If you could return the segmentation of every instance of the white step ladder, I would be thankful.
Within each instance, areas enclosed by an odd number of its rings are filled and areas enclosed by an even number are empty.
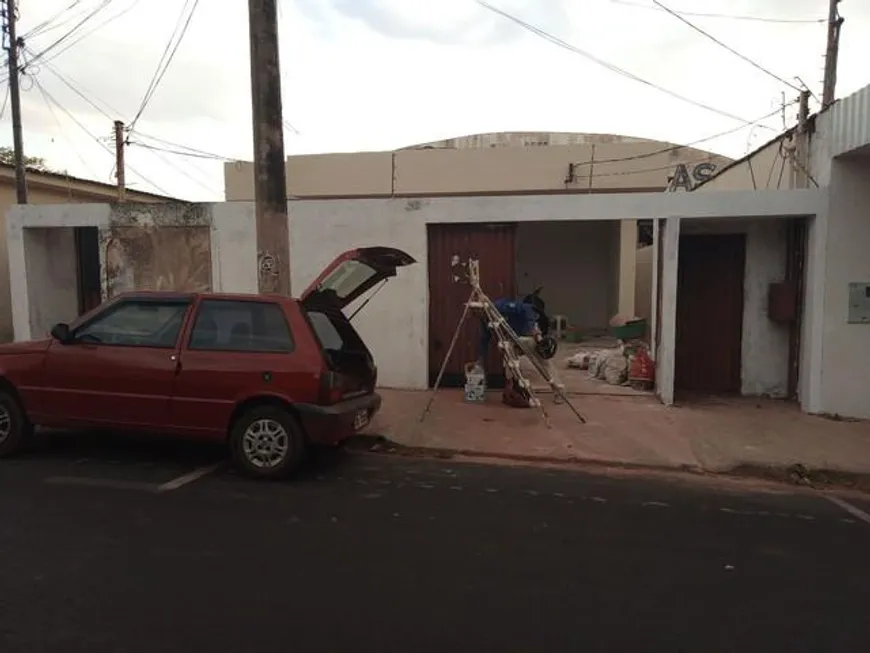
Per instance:
[[[559,399],[566,403],[581,423],[585,423],[586,419],[573,405],[566,395],[560,383],[553,377],[547,365],[533,348],[529,347],[518,335],[480,287],[479,264],[478,260],[470,259],[468,263],[468,280],[471,291],[432,390],[429,400],[420,418],[420,422],[424,421],[430,410],[453,352],[463,325],[468,317],[469,311],[476,311],[485,318],[487,326],[495,337],[503,361],[506,378],[512,381],[515,386],[528,393],[530,407],[538,407],[548,428],[553,427],[541,400],[535,395],[531,382],[522,375],[520,355],[524,355],[544,379]]]

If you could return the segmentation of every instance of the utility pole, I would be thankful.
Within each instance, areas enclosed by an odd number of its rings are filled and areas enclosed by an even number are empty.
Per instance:
[[[26,179],[26,168],[24,156],[20,99],[18,51],[19,47],[16,25],[16,5],[15,0],[6,0],[5,17],[7,34],[9,42],[7,50],[8,54],[9,88],[13,128],[13,143],[15,163],[17,200],[17,204],[27,204],[28,198]]]
[[[291,290],[289,233],[283,128],[283,122],[276,0],[248,0],[254,152],[254,175],[258,278],[258,288],[261,293],[272,293],[290,296]]]
[[[795,151],[798,163],[798,166],[793,166],[793,171],[797,174],[795,175],[796,183],[792,187],[804,188],[808,187],[808,179],[807,172],[809,169],[809,136],[808,132],[809,104],[810,94],[809,90],[803,89],[799,95],[798,126],[795,144]],[[795,167],[800,170],[794,170]]]
[[[829,10],[827,30],[827,43],[825,59],[825,66],[822,101],[822,109],[826,108],[834,101],[837,73],[840,33],[842,24],[844,20],[839,14],[838,7],[840,0],[829,0]]]
[[[116,172],[118,199],[119,202],[124,202],[126,198],[125,171],[125,156],[124,123],[119,120],[114,120],[114,127],[115,152],[116,158]]]

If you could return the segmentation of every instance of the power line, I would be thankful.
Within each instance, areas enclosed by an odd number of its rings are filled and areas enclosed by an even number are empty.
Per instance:
[[[172,149],[151,147],[155,149],[160,149],[163,151],[170,152],[186,156],[191,156],[195,158],[201,158],[219,160],[227,162],[234,162],[240,160],[235,157],[229,157],[199,149],[169,141],[164,139],[137,131],[137,135],[154,141],[170,148],[175,148],[180,151],[173,151]],[[149,147],[147,144],[139,143],[140,146]]]
[[[71,20],[71,18],[68,18],[58,24],[53,26],[51,25],[67,12],[73,10],[76,6],[81,4],[83,0],[74,0],[71,4],[37,25],[23,35],[23,38],[27,39],[57,28]]]
[[[575,165],[582,165],[591,163],[600,164],[630,161],[648,158],[677,151],[733,134],[749,127],[751,125],[742,125],[681,145],[675,145],[649,152],[623,157],[618,157],[607,159],[598,159],[592,160]],[[753,126],[764,126],[761,122],[781,113],[782,107],[777,109],[753,121]],[[789,106],[796,103],[796,100],[786,105]]]
[[[82,33],[74,40],[65,45],[67,46],[52,55],[46,62],[54,60],[92,34],[125,15],[134,9],[142,0],[134,0],[132,4],[116,14],[112,15],[102,22],[94,26],[86,32]]]
[[[231,159],[217,155],[207,154],[155,146],[144,143],[138,141],[128,140],[128,145],[135,145],[150,150],[158,152],[163,152],[191,158],[195,158],[215,161],[228,162],[236,161],[238,159]]]
[[[704,30],[676,12],[670,9],[658,0],[651,0],[660,8],[676,18],[718,45],[762,72],[783,84],[799,92],[803,90],[779,76],[755,61],[739,52]]]
[[[590,60],[616,73],[657,90],[670,96],[695,106],[720,115],[747,125],[752,125],[753,122],[712,106],[692,99],[642,78],[577,47],[549,33],[481,0],[475,0],[480,6],[509,20],[540,37],[556,45]]]
[[[189,0],[185,0],[174,30],[165,48],[151,82],[144,96],[140,107],[130,125],[129,130],[132,131],[155,92],[173,59],[185,35],[200,1],[198,0]],[[182,25],[184,14],[188,6],[192,7]]]
[[[674,12],[682,16],[686,16],[735,20],[787,24],[818,24],[826,22],[824,18],[818,19],[793,19],[745,15],[740,15],[720,13],[713,13],[695,12],[679,10],[674,10]],[[612,4],[617,4],[650,10],[661,11],[661,8],[627,0],[611,0]]]
[[[110,120],[114,120],[121,114],[107,104],[105,106],[110,110],[116,112],[114,117],[109,114],[94,101],[92,100],[72,82],[72,80],[66,78],[57,68],[46,62],[44,66],[51,72],[66,86],[101,114]]]
[[[206,184],[172,162],[168,157],[164,156],[158,148],[150,147],[141,143],[134,142],[130,142],[129,145],[138,145],[150,151],[153,155],[178,172],[196,184],[210,193],[220,195],[220,192]]]
[[[43,88],[42,91],[47,99],[58,108],[62,111],[83,131],[99,145],[103,149],[114,158],[114,152],[104,143],[89,130],[69,111],[52,96],[48,91]],[[135,174],[144,181],[165,195],[170,195],[167,191],[152,181],[130,166],[126,166]]]
[[[82,27],[113,2],[113,0],[103,0],[72,28],[32,58],[30,63],[33,64],[42,59],[53,50],[61,45],[70,38]]]
[[[42,96],[43,100],[50,112],[61,134],[68,143],[73,152],[87,170],[89,170],[94,177],[98,176],[81,154],[70,139],[65,132],[49,99],[44,88],[38,79],[34,77],[33,80],[35,86]]]

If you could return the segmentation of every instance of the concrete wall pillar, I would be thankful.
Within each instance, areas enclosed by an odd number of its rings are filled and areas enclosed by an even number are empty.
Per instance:
[[[677,278],[679,259],[680,218],[667,218],[663,230],[659,230],[659,236],[662,240],[662,274],[658,281],[661,285],[661,331],[659,337],[659,345],[656,355],[657,394],[665,405],[672,405],[674,400],[675,353],[676,345]]]
[[[638,229],[636,220],[622,220],[619,224],[619,265],[618,298],[618,312],[623,315],[633,316],[636,312],[635,297]]]

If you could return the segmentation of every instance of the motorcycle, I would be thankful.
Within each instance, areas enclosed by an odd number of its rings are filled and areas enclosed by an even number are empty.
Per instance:
[[[550,335],[551,323],[550,317],[546,312],[546,305],[540,294],[544,286],[538,286],[534,291],[523,298],[523,302],[530,304],[534,307],[538,315],[537,323],[541,336],[540,340],[536,343],[536,350],[539,356],[543,359],[550,359],[555,356],[557,349],[557,342],[555,338]]]

